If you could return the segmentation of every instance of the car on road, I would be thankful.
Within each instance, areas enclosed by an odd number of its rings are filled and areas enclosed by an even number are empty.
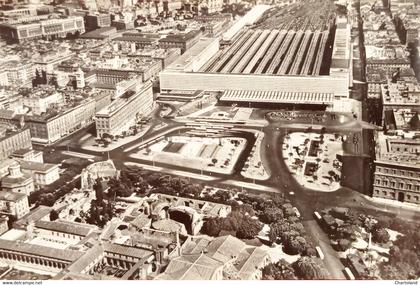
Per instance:
[[[292,196],[295,194],[292,190],[291,192],[290,190],[289,195],[293,195]]]

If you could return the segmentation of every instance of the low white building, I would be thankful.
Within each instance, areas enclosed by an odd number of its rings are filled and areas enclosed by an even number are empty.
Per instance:
[[[19,219],[28,213],[29,213],[29,207],[27,195],[20,193],[8,192],[4,191],[0,191],[0,214],[10,216]]]
[[[19,164],[20,163],[23,173],[26,173],[32,176],[36,185],[41,186],[48,185],[54,182],[59,179],[59,166],[56,164],[43,163],[37,162],[20,160]]]

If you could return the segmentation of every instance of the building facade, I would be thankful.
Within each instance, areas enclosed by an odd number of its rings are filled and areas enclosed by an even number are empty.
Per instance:
[[[27,173],[33,177],[35,185],[40,186],[48,185],[54,182],[59,179],[59,165],[55,164],[42,163],[30,161],[20,161],[23,173]]]
[[[85,32],[84,20],[83,17],[76,16],[74,17],[63,18],[53,19],[46,19],[31,23],[4,24],[0,24],[0,31],[3,37],[10,41],[15,42],[21,42],[27,40],[38,38],[63,38],[70,34],[80,33],[81,34]]]
[[[16,151],[20,149],[28,148],[32,148],[30,130],[29,128],[23,128],[25,129],[18,130],[9,134],[5,135],[4,137],[0,138],[0,159],[5,159],[7,158]]]
[[[179,34],[169,35],[165,38],[159,40],[159,47],[162,48],[166,49],[171,48],[179,48],[181,49],[181,53],[183,53],[188,49],[198,42],[199,39],[201,35],[201,31],[197,30],[194,30],[184,34]]]
[[[420,204],[420,165],[406,165],[398,163],[386,161],[375,161],[374,185],[373,194],[374,197],[384,198],[404,202],[409,202],[417,204]]]
[[[56,141],[82,127],[90,123],[95,113],[95,109],[96,105],[95,100],[91,99],[80,103],[76,106],[63,111],[64,112],[54,112],[53,114],[46,116],[29,116],[25,119],[30,129],[32,140],[41,143],[49,144]]]
[[[115,135],[121,134],[123,131],[127,131],[139,116],[143,115],[147,115],[152,111],[153,103],[152,83],[148,82],[136,89],[128,91],[122,96],[113,101],[109,106],[96,113],[96,123],[97,137],[101,138],[104,134]]]
[[[27,195],[21,193],[17,193],[2,191],[0,191],[0,214],[6,215],[10,217],[15,217],[13,218],[19,219],[31,211],[29,209],[28,199]]]
[[[34,183],[33,178],[29,175],[21,172],[21,168],[19,163],[16,162],[9,166],[9,175],[2,178],[1,183],[1,190],[9,192],[20,193],[27,194],[25,195],[30,195],[30,193],[34,191]]]
[[[420,139],[413,137],[409,138],[398,137],[398,135],[386,136],[382,132],[377,134],[376,159],[374,162],[375,168],[374,174],[373,197],[385,198],[402,202],[407,202],[420,204],[420,166],[418,162],[418,157],[420,153]],[[404,134],[409,137],[409,132]]]

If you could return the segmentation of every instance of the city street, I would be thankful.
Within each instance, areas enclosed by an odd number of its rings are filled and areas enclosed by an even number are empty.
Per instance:
[[[170,165],[132,158],[130,154],[137,151],[140,146],[149,140],[152,140],[164,134],[179,133],[191,128],[185,127],[186,123],[182,123],[160,117],[161,106],[154,111],[149,131],[139,138],[125,145],[108,152],[97,152],[84,150],[78,146],[77,140],[82,136],[78,133],[74,134],[57,144],[50,147],[56,151],[68,150],[79,153],[113,160],[117,168],[121,168],[128,163],[142,164],[148,169],[182,176],[205,185],[223,187],[232,186],[252,191],[275,192],[282,193],[299,209],[305,226],[313,243],[320,246],[325,255],[324,263],[334,279],[344,279],[343,268],[336,251],[332,248],[326,235],[313,218],[313,212],[329,207],[336,206],[352,207],[356,210],[378,214],[382,213],[386,215],[404,217],[410,219],[420,219],[420,214],[409,210],[391,206],[383,207],[374,202],[367,199],[358,192],[343,188],[331,193],[323,193],[312,191],[301,186],[293,177],[286,166],[282,153],[282,141],[287,132],[294,131],[303,131],[309,127],[320,130],[324,125],[293,122],[270,121],[267,127],[250,127],[246,125],[236,125],[234,129],[241,130],[227,134],[244,137],[249,141],[248,146],[239,159],[232,175],[218,174],[203,170],[195,170],[190,168]],[[240,173],[255,139],[252,133],[245,130],[261,130],[265,133],[261,148],[261,159],[264,166],[272,175],[267,181],[255,181],[242,177]],[[362,126],[358,120],[345,120],[342,124],[338,120],[334,122],[329,122],[325,126],[325,132],[337,132],[342,133],[359,131]],[[166,127],[154,131],[154,126],[158,125],[162,122],[166,122]]]

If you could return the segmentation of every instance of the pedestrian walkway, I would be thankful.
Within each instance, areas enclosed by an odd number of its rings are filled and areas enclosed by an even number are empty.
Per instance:
[[[366,196],[366,200],[367,199],[373,202],[374,202],[391,206],[398,208],[402,208],[404,209],[416,211],[420,212],[420,205],[404,202],[399,202],[399,201],[382,198],[376,197],[372,197]]]

